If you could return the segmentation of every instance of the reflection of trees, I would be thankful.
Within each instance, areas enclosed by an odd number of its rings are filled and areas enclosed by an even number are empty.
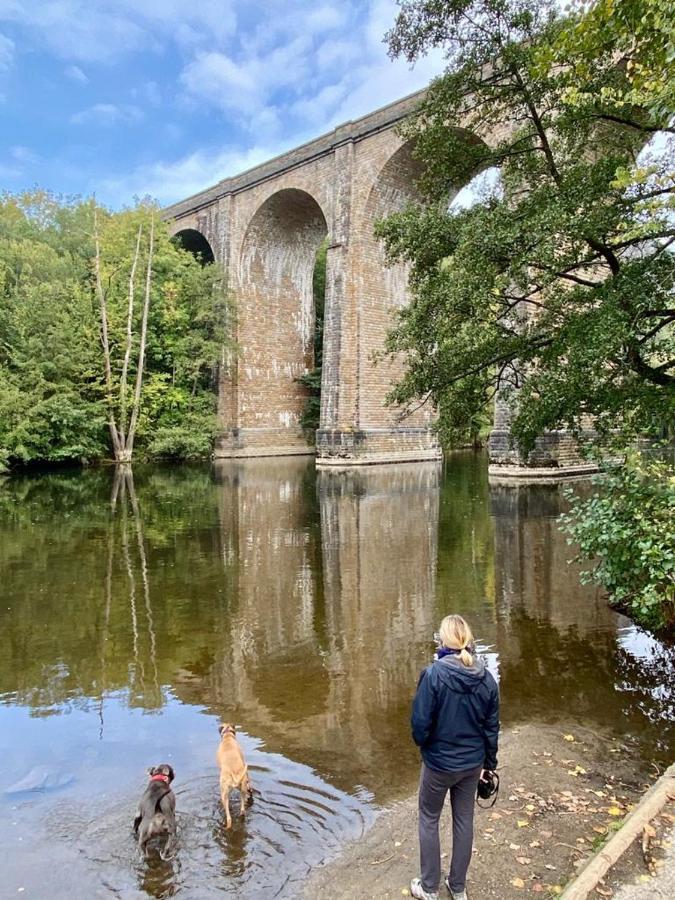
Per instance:
[[[100,709],[105,691],[128,690],[132,704],[155,709],[162,701],[160,685],[169,681],[175,669],[202,650],[204,637],[190,628],[180,641],[172,642],[173,621],[184,618],[185,593],[176,582],[172,591],[165,591],[167,569],[178,574],[177,582],[190,582],[195,554],[194,542],[211,553],[214,540],[212,525],[215,507],[209,471],[202,468],[150,469],[137,468],[135,474],[105,470],[72,473],[64,472],[7,480],[0,489],[0,570],[4,602],[0,608],[0,693],[14,694],[19,702],[43,709],[67,702],[83,704],[94,697]],[[206,605],[205,631],[213,638],[213,622],[218,618],[213,601]]]

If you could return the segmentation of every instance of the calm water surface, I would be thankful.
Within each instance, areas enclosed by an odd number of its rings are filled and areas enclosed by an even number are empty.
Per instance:
[[[675,716],[675,663],[671,649],[609,610],[593,589],[580,586],[555,522],[563,504],[559,488],[488,487],[484,459],[460,454],[442,469],[430,463],[316,475],[311,460],[223,462],[209,468],[135,468],[133,479],[102,470],[24,477],[0,482],[0,827],[2,895],[46,898],[292,896],[308,871],[366,828],[381,807],[414,788],[418,761],[408,736],[409,704],[419,671],[432,653],[431,638],[446,611],[466,614],[501,685],[504,724],[579,720],[632,742],[648,758],[667,759],[672,752]],[[174,862],[139,862],[129,827],[148,765],[166,761],[175,766],[181,847]],[[220,718],[238,723],[257,797],[246,820],[224,830],[214,760]]]

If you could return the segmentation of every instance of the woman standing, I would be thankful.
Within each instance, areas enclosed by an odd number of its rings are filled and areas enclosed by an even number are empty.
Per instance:
[[[453,837],[451,868],[444,882],[453,900],[466,900],[466,875],[472,856],[474,802],[477,784],[482,772],[496,770],[499,726],[499,694],[495,680],[475,653],[472,633],[466,621],[459,614],[444,617],[440,627],[441,643],[434,662],[422,672],[414,699],[411,722],[413,739],[420,748],[423,761],[419,793],[419,830],[421,877],[411,880],[411,894],[419,900],[437,900],[441,872],[439,822],[447,792],[450,791]]]

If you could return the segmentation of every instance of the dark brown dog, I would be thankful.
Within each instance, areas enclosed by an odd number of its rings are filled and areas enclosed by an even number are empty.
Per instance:
[[[246,806],[252,802],[252,791],[248,775],[248,771],[243,752],[236,738],[236,730],[233,724],[224,723],[219,726],[221,739],[217,752],[217,761],[220,771],[220,786],[221,798],[226,817],[226,827],[231,828],[232,820],[229,805],[229,795],[233,788],[239,789],[241,798],[240,815],[245,816]]]
[[[147,857],[148,853],[148,844],[153,838],[166,835],[166,840],[159,852],[162,859],[169,860],[175,847],[176,835],[175,796],[170,786],[175,777],[173,768],[168,763],[148,768],[149,782],[140,800],[138,811],[134,821],[134,830],[137,836],[141,852]]]

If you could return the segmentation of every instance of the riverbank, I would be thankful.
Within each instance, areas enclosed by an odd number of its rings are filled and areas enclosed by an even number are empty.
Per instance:
[[[476,811],[474,854],[467,889],[472,900],[494,897],[510,900],[530,894],[557,896],[595,849],[613,832],[657,774],[656,768],[645,763],[632,748],[616,738],[583,728],[530,724],[504,732],[500,757],[501,796],[493,809]],[[339,858],[316,871],[306,884],[305,896],[390,898],[406,896],[411,878],[418,874],[416,794],[383,813],[362,839],[347,846]],[[441,827],[443,853],[451,848],[451,818],[446,808]],[[443,857],[443,868],[449,864],[449,857]]]

